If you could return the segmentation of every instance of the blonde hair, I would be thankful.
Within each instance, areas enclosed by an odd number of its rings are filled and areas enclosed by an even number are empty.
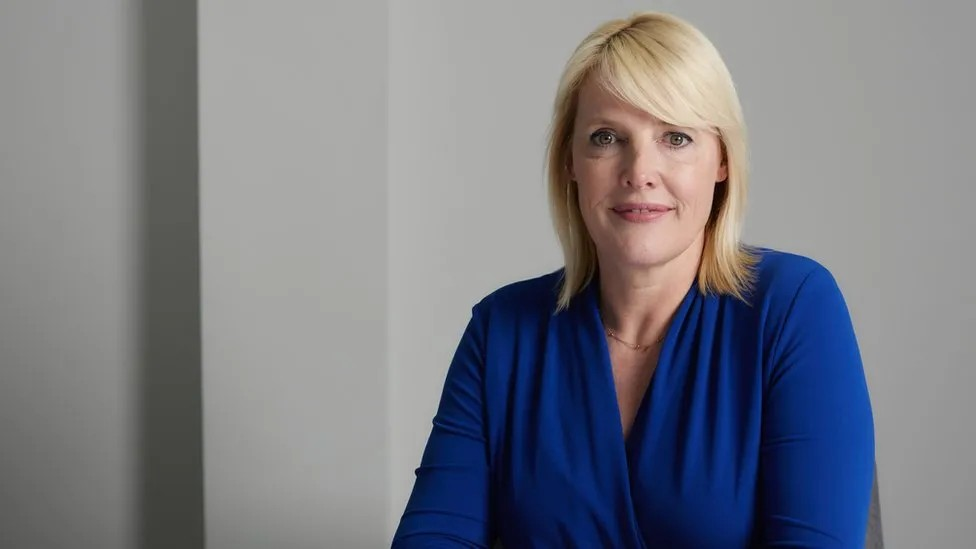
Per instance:
[[[579,207],[576,186],[570,175],[571,145],[580,88],[587,78],[595,78],[599,85],[620,99],[670,124],[707,130],[718,135],[728,167],[728,179],[716,186],[713,207],[705,228],[705,240],[698,275],[698,291],[731,295],[743,301],[754,282],[754,268],[758,259],[751,249],[740,242],[748,182],[747,150],[743,117],[731,75],[712,43],[695,27],[675,16],[644,11],[626,19],[606,22],[584,39],[567,62],[556,95],[547,151],[548,191],[553,222],[564,253],[565,267],[556,311],[567,309],[571,300],[592,280],[598,266],[595,245],[584,224]]]

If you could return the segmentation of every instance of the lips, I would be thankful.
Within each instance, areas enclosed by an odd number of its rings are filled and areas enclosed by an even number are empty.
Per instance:
[[[645,213],[666,212],[671,210],[672,208],[663,204],[653,203],[625,203],[613,207],[612,210],[618,213]]]
[[[611,208],[614,213],[627,222],[640,224],[656,222],[674,209],[663,204],[653,203],[624,203]]]

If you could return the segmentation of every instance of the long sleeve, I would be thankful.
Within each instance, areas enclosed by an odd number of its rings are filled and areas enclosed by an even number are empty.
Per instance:
[[[801,284],[787,312],[773,350],[763,415],[757,526],[761,545],[771,547],[834,548],[863,548],[874,470],[874,432],[872,411],[859,350],[848,309],[834,278],[825,268],[817,267]]]
[[[479,308],[475,307],[449,367],[440,402],[409,500],[393,540],[393,547],[398,549],[419,548],[483,548],[488,546],[490,534],[489,507],[489,464],[484,419],[483,380],[485,328]]]

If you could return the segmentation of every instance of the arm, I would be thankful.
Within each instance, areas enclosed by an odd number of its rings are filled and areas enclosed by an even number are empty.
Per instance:
[[[761,458],[758,526],[763,546],[815,548],[863,548],[874,472],[874,436],[872,411],[858,346],[846,303],[834,279],[826,269],[818,267],[801,284],[787,313],[772,354],[773,362],[764,405]]]
[[[438,410],[433,420],[433,427],[424,452],[411,495],[393,540],[393,548],[483,548],[489,546],[489,472],[487,443],[484,425],[483,389],[484,323],[476,307],[456,351],[448,371]]]

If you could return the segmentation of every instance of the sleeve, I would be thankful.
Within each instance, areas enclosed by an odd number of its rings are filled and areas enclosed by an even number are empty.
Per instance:
[[[420,465],[416,470],[415,484],[391,546],[397,549],[422,548],[488,548],[490,538],[489,503],[489,466],[483,402],[483,363],[485,340],[485,327],[479,308],[475,307],[448,370],[439,405]]]
[[[875,462],[873,416],[861,358],[848,308],[835,280],[827,269],[818,266],[800,285],[786,314],[772,354],[772,365],[764,402],[760,467],[758,529],[763,546],[802,548],[864,548]]]

